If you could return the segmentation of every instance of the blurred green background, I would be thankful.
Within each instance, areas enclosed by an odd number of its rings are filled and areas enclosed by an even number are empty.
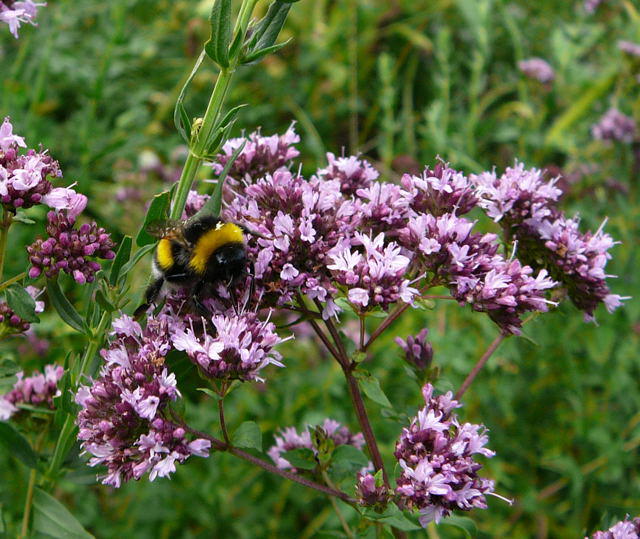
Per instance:
[[[295,120],[306,174],[325,164],[324,152],[363,152],[389,179],[432,163],[438,155],[468,173],[509,165],[517,158],[529,166],[546,167],[566,185],[565,210],[582,215],[583,227],[595,230],[608,215],[607,229],[619,242],[609,267],[615,294],[639,296],[638,252],[640,144],[607,144],[591,139],[590,128],[611,105],[640,120],[639,59],[623,54],[616,44],[621,39],[640,42],[640,9],[635,1],[608,0],[589,16],[580,1],[438,0],[303,0],[294,4],[283,35],[293,43],[259,65],[238,71],[228,105],[247,103],[235,130],[282,132]],[[526,325],[524,336],[504,343],[466,395],[462,419],[486,424],[497,456],[486,464],[485,475],[496,480],[498,493],[516,500],[514,507],[491,497],[488,510],[471,512],[479,537],[578,537],[640,511],[638,461],[640,441],[640,312],[634,298],[613,315],[598,311],[598,325],[584,323],[578,310],[566,305]],[[180,140],[172,123],[173,103],[207,36],[210,1],[94,0],[59,0],[40,10],[37,28],[23,27],[19,41],[0,27],[0,116],[10,115],[17,131],[32,145],[42,143],[61,164],[66,178],[89,196],[88,212],[117,237],[135,232],[143,218],[145,199],[162,188],[162,175],[140,171],[159,161],[174,170],[180,164]],[[95,484],[93,470],[79,464],[55,493],[96,537],[291,537],[340,536],[341,527],[326,499],[223,454],[206,459],[193,458],[167,481],[131,483],[116,491]],[[318,422],[327,416],[356,427],[340,368],[322,356],[315,342],[300,339],[283,349],[287,369],[269,372],[267,385],[246,385],[229,396],[228,423],[257,420],[269,446],[278,427]],[[489,320],[444,302],[433,310],[408,313],[374,348],[370,366],[399,412],[413,414],[420,403],[419,387],[405,375],[399,351],[391,339],[429,328],[441,376],[439,390],[455,389],[498,331]],[[0,349],[3,356],[18,356],[27,370],[51,361],[62,362],[68,349],[83,345],[53,314],[44,316],[35,333],[52,341],[46,360],[17,339]],[[0,448],[0,500],[5,533],[11,538],[20,519],[27,473]],[[203,111],[216,73],[210,63],[196,75],[186,102],[193,116]],[[556,80],[547,86],[524,77],[515,64],[531,55],[545,58],[556,71]],[[6,276],[22,272],[34,228],[16,225]],[[368,403],[385,456],[391,457],[399,426]],[[189,406],[194,424],[215,431],[217,422],[211,402],[197,406]],[[429,530],[430,537],[463,537],[461,530],[444,524]],[[141,294],[148,272],[140,266],[133,292]],[[142,198],[127,195],[126,186],[144,194]]]

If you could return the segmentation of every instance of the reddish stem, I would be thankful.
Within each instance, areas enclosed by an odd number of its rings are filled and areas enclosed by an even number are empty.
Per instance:
[[[460,387],[455,396],[455,400],[460,400],[484,365],[506,337],[507,335],[501,332],[489,346],[485,352],[475,365]]]

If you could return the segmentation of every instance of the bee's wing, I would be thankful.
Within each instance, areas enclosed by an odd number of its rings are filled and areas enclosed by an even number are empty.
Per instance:
[[[182,244],[187,245],[188,243],[184,236],[184,222],[179,220],[159,220],[153,221],[147,225],[146,230],[153,237],[160,239],[167,239],[174,240]]]

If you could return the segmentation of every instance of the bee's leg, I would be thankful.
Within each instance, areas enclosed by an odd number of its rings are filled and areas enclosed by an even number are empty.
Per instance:
[[[246,310],[247,304],[250,306],[253,300],[253,297],[255,293],[255,267],[253,261],[249,262],[250,272],[249,274],[250,278],[250,287],[249,296],[245,305]]]
[[[155,302],[164,282],[164,277],[159,277],[150,284],[147,288],[145,292],[145,302],[136,309],[133,315],[134,319],[138,319],[150,306],[151,304]]]
[[[210,311],[207,309],[200,299],[201,294],[205,283],[202,281],[198,281],[194,287],[192,293],[192,297],[193,303],[199,315],[205,318],[205,319],[209,319],[211,315]]]
[[[238,302],[235,290],[233,287],[233,280],[230,280],[227,284],[227,289],[229,293],[232,305],[233,308],[237,316],[239,314],[238,311]]]

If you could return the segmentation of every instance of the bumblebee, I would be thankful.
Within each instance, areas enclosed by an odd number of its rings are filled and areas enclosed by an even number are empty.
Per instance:
[[[200,312],[207,313],[200,300],[203,289],[208,285],[223,282],[228,285],[247,273],[248,260],[244,240],[244,228],[209,215],[195,217],[185,221],[160,221],[152,223],[147,229],[149,234],[159,239],[154,255],[152,267],[153,280],[145,292],[145,303],[136,309],[133,317],[139,317],[157,298],[165,283],[176,286],[190,287],[195,305]]]

